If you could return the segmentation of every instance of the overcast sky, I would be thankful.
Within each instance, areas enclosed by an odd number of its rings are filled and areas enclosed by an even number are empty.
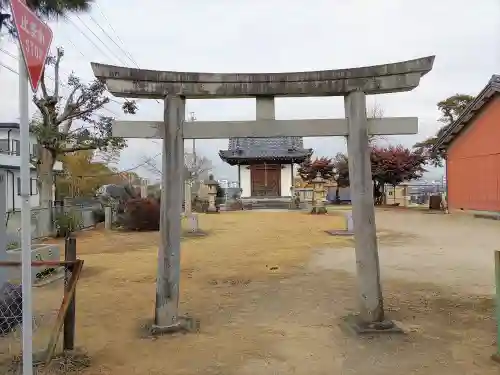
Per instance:
[[[242,1],[228,0],[194,0],[182,1],[164,0],[120,0],[95,0],[99,5],[90,14],[51,24],[55,35],[53,46],[63,46],[66,52],[62,67],[64,75],[73,70],[86,81],[93,78],[89,61],[134,66],[122,51],[109,39],[100,27],[144,69],[214,72],[281,72],[347,68],[401,61],[436,54],[434,69],[422,79],[419,87],[412,92],[368,97],[369,106],[375,102],[384,109],[384,116],[419,116],[419,136],[390,137],[390,142],[411,146],[416,141],[431,135],[438,129],[436,102],[456,93],[477,94],[493,74],[500,73],[500,0],[482,0],[475,2],[467,0],[422,0],[415,2],[396,0],[263,0]],[[344,117],[343,98],[276,99],[276,118],[281,119]],[[197,120],[250,120],[255,118],[255,100],[240,99],[236,100],[187,100],[187,112],[195,112]],[[0,66],[0,122],[18,120],[17,75]],[[134,168],[146,157],[152,157],[160,151],[159,141],[129,140],[127,149],[122,152],[119,167],[123,169]],[[237,171],[219,160],[218,150],[227,148],[227,139],[197,142],[197,152],[211,159],[218,178],[236,179]],[[113,102],[106,106],[104,115],[137,120],[162,120],[162,102],[140,100],[138,115],[126,116],[121,113],[119,104]],[[304,140],[305,147],[312,147],[316,156],[331,156],[340,151],[345,151],[345,141],[340,138],[309,138]],[[17,61],[0,51],[0,62],[17,70]],[[3,38],[0,47],[16,54],[14,42]],[[137,172],[145,177],[155,176],[140,167]]]

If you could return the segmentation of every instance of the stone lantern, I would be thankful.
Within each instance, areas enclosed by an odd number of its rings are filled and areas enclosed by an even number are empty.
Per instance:
[[[299,193],[293,185],[291,188],[290,186],[290,192],[291,198],[290,205],[290,209],[300,209],[300,195]]]
[[[324,204],[325,193],[324,188],[326,182],[321,176],[320,172],[317,172],[316,177],[311,181],[313,185],[313,206],[310,214],[326,214],[327,210]]]
[[[209,203],[207,211],[207,213],[217,213],[219,212],[216,205],[216,199],[218,182],[214,180],[214,179],[213,175],[210,175],[208,180],[205,183],[209,190],[208,191],[208,199]]]

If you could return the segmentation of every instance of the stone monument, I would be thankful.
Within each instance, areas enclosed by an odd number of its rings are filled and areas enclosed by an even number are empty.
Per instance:
[[[368,119],[366,111],[366,95],[411,91],[419,85],[420,79],[433,68],[434,55],[403,62],[347,69],[301,72],[273,73],[214,73],[158,71],[91,63],[95,76],[106,84],[108,91],[117,97],[165,100],[164,121],[141,122],[121,121],[113,123],[113,134],[118,137],[137,138],[163,138],[163,186],[168,186],[162,193],[161,247],[159,251],[154,331],[169,332],[185,328],[190,322],[178,314],[179,290],[181,217],[183,153],[184,139],[264,138],[285,136],[300,137],[348,136],[349,175],[352,195],[358,287],[359,315],[352,323],[361,330],[375,328],[386,331],[393,325],[385,321],[381,288],[371,176],[370,154],[368,140],[368,135],[416,134],[418,130],[418,118],[390,118]],[[346,117],[342,119],[299,120],[275,120],[275,97],[293,97],[344,96]],[[185,121],[185,99],[245,98],[256,97],[256,121]]]
[[[325,197],[325,192],[324,187],[326,181],[321,177],[321,173],[319,171],[316,176],[312,181],[313,187],[313,196],[311,214],[326,214],[327,210],[324,203]]]
[[[213,175],[210,175],[208,180],[205,183],[209,190],[208,191],[208,204],[207,213],[219,213],[216,200],[217,200],[217,192],[218,182],[214,180],[214,179]]]
[[[328,230],[325,232],[333,236],[350,236],[354,235],[354,227],[353,216],[351,211],[346,211],[348,212],[343,212],[343,215],[345,219],[345,228],[343,229]]]

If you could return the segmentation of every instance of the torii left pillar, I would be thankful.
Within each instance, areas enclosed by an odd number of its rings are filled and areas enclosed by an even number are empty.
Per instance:
[[[167,95],[164,100],[164,122],[162,132],[163,137],[162,158],[162,180],[160,226],[160,243],[158,257],[157,284],[154,322],[151,333],[156,334],[175,332],[181,330],[190,330],[193,326],[193,320],[179,315],[180,252],[181,232],[181,210],[184,156],[184,145],[182,133],[182,127],[185,115],[185,98],[177,95]]]

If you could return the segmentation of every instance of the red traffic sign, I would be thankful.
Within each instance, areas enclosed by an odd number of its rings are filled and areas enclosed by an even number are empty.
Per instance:
[[[44,70],[45,64],[49,51],[53,36],[52,30],[32,11],[28,7],[23,0],[10,0],[13,20],[17,30],[18,37],[31,86],[33,91],[36,92]]]

